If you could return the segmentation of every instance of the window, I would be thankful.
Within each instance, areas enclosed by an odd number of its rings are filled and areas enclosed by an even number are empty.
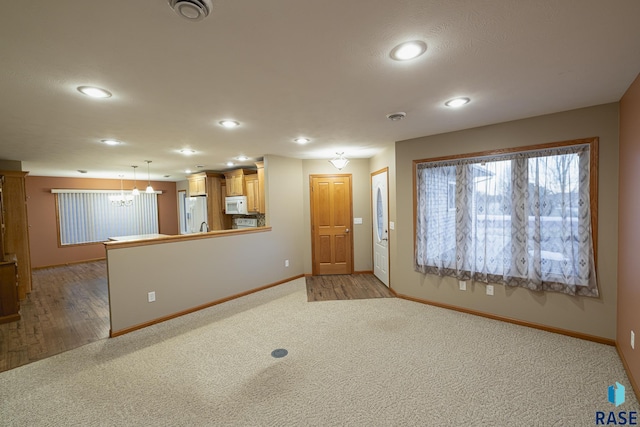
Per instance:
[[[537,290],[550,290],[577,295],[598,296],[595,271],[595,214],[597,171],[597,137],[589,140],[583,140],[437,159],[415,161],[416,220],[415,267],[417,271],[468,280],[499,283]]]
[[[108,237],[144,234],[153,234],[158,233],[158,216],[157,193],[141,193],[133,198],[133,203],[128,206],[117,206],[110,201],[114,198],[118,198],[121,194],[111,191],[51,190],[56,193],[60,246],[108,241]]]

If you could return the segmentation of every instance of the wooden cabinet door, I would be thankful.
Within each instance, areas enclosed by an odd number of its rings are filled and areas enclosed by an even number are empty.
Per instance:
[[[258,178],[256,174],[252,175],[245,176],[246,191],[247,199],[247,208],[248,212],[259,212],[260,203],[259,196],[259,191]]]
[[[206,176],[193,176],[188,178],[189,197],[207,195],[206,182]]]

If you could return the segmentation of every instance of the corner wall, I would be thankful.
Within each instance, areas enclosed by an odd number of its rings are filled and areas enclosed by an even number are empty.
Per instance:
[[[392,259],[393,287],[396,292],[412,297],[526,322],[612,340],[616,332],[618,201],[618,103],[597,106],[455,132],[403,141],[396,143],[397,215],[396,231],[397,255]],[[507,288],[496,284],[494,296],[485,296],[485,284],[474,282],[465,292],[459,291],[455,278],[424,275],[414,271],[413,178],[413,160],[584,138],[596,136],[600,138],[599,153],[598,256],[597,262],[600,298],[577,297],[553,292],[534,292],[521,288]]]
[[[618,280],[617,346],[627,368],[627,372],[635,386],[636,393],[640,394],[640,267],[638,260],[640,252],[640,226],[637,221],[640,216],[640,138],[640,74],[620,101],[620,150],[619,191]],[[630,340],[631,331],[635,332],[635,350],[631,349]]]
[[[57,222],[57,215],[55,201],[55,195],[50,192],[53,188],[76,189],[107,189],[120,190],[120,180],[50,177],[31,176],[27,175],[25,183],[26,187],[28,217],[29,223],[29,235],[32,269],[79,262],[106,257],[103,243],[63,247],[58,247]],[[170,235],[178,234],[177,203],[176,183],[152,181],[153,188],[164,192],[158,196],[159,233]],[[125,180],[124,184],[125,188],[133,188],[133,182]]]

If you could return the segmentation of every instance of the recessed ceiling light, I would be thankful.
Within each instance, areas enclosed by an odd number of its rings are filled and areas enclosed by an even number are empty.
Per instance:
[[[446,106],[454,108],[462,106],[470,102],[470,99],[465,97],[460,97],[462,98],[456,98],[446,101],[445,104]]]
[[[232,120],[223,120],[218,123],[224,127],[229,128],[233,128],[239,126],[240,124],[239,122]]]
[[[310,139],[303,137],[297,137],[299,138],[295,138],[294,141],[295,142],[299,144],[305,144],[311,141],[310,140]]]
[[[112,94],[108,91],[104,89],[96,87],[86,86],[81,86],[77,88],[77,90],[86,95],[91,97],[98,98],[108,98],[112,96]]]
[[[422,41],[416,40],[403,43],[393,48],[390,53],[391,58],[395,60],[402,61],[413,59],[423,54],[427,49],[427,45]]]
[[[196,151],[192,149],[181,149],[180,152],[181,153],[185,155],[191,155],[196,153]]]
[[[238,156],[236,159],[239,161],[246,161],[250,159],[246,156]]]
[[[229,166],[234,166],[234,163],[230,161],[226,163],[226,166],[231,167]]]
[[[114,145],[118,145],[122,144],[122,142],[114,139],[104,139],[102,140],[101,140],[104,144],[114,146]]]
[[[395,112],[397,113],[392,113],[387,115],[386,117],[391,120],[394,121],[398,121],[403,119],[406,117],[406,113],[402,112]]]
[[[188,174],[190,174],[192,171],[190,169],[186,169],[184,172]]]

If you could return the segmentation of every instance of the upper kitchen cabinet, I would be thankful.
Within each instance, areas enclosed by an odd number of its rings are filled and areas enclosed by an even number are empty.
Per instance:
[[[247,196],[245,177],[247,175],[257,174],[257,170],[247,169],[238,169],[230,171],[224,173],[226,181],[226,196]]]
[[[257,174],[245,175],[245,181],[247,201],[247,209],[249,213],[258,213],[265,214],[264,185],[264,166],[263,162],[256,162],[257,170]]]
[[[190,197],[199,196],[207,196],[207,189],[206,185],[207,177],[206,171],[201,173],[193,174],[188,177],[188,188],[189,192],[188,193]]]

